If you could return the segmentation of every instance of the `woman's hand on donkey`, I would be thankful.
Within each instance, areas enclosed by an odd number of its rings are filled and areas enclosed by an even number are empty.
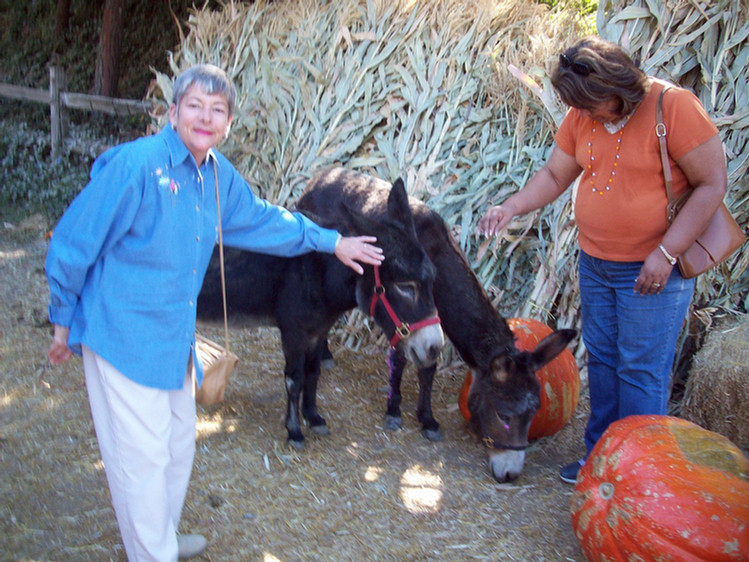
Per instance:
[[[345,265],[354,270],[357,274],[362,275],[363,271],[362,263],[375,266],[380,265],[384,259],[384,254],[382,249],[374,245],[376,238],[372,236],[356,236],[350,237],[344,236],[339,241],[335,249],[335,256]]]

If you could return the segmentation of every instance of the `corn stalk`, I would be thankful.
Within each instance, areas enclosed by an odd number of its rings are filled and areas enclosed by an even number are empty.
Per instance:
[[[507,316],[533,316],[554,325],[579,327],[576,232],[572,210],[573,190],[540,212],[517,220],[500,239],[486,241],[474,235],[477,220],[490,203],[499,202],[521,187],[549,156],[556,127],[564,111],[548,82],[558,51],[586,32],[574,14],[529,2],[497,0],[342,0],[338,2],[283,0],[245,4],[228,0],[216,10],[205,7],[192,12],[181,47],[170,57],[173,75],[198,62],[209,62],[226,69],[238,88],[239,102],[230,137],[222,148],[261,196],[292,207],[308,178],[321,168],[339,164],[390,180],[403,176],[409,192],[427,202],[446,220],[499,310]],[[597,17],[599,33],[626,46],[649,72],[694,89],[716,122],[726,146],[733,189],[727,199],[740,223],[747,225],[747,184],[743,182],[749,158],[747,146],[747,12],[737,0],[715,2],[638,0],[633,2],[601,1]],[[745,250],[722,268],[699,279],[695,311],[707,320],[719,311],[748,310],[747,254]],[[339,325],[338,334],[345,345],[359,346],[374,341],[378,332],[356,313]],[[171,97],[172,77],[157,73],[158,95],[165,105]]]

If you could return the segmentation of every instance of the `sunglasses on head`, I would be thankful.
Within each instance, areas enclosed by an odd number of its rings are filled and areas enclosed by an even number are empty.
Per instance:
[[[593,71],[588,64],[580,62],[574,62],[565,54],[563,53],[559,55],[559,63],[562,69],[569,69],[576,74],[581,76],[586,77]]]

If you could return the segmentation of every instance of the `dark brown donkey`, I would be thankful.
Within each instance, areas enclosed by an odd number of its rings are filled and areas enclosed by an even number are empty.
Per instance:
[[[444,341],[432,295],[435,268],[418,241],[403,181],[397,180],[383,202],[386,208],[378,221],[367,217],[354,205],[335,202],[340,219],[337,225],[338,231],[352,235],[374,235],[386,258],[380,267],[365,266],[361,277],[330,254],[310,253],[290,258],[266,255],[226,247],[225,265],[228,313],[230,322],[236,325],[272,325],[279,328],[285,361],[284,373],[287,396],[286,425],[289,443],[298,448],[305,446],[299,415],[300,396],[302,414],[314,434],[328,434],[327,423],[317,410],[316,395],[321,359],[328,331],[343,313],[358,306],[370,314],[388,337],[393,348],[420,366],[435,365]],[[222,322],[223,316],[219,261],[214,251],[198,300],[197,313],[199,321],[213,323]],[[317,221],[325,227],[325,219]]]
[[[531,352],[517,350],[508,323],[495,309],[440,216],[419,200],[409,198],[419,240],[437,270],[433,291],[435,304],[445,333],[475,375],[467,403],[471,414],[471,428],[488,450],[490,472],[498,482],[513,480],[522,472],[530,424],[540,405],[540,389],[535,372],[563,351],[578,332],[570,329],[559,330],[548,336]],[[336,222],[341,219],[336,210],[339,201],[360,209],[372,219],[379,220],[385,216],[390,183],[341,168],[320,172],[309,181],[297,207]],[[431,406],[431,391],[436,365],[418,368],[420,394],[417,412],[424,436],[432,440],[443,439],[439,426],[433,416]],[[398,349],[392,349],[389,357],[390,385],[385,427],[392,430],[401,426],[400,391],[403,370],[408,360]]]

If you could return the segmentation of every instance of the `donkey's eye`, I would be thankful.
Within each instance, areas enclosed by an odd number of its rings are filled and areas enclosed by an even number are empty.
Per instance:
[[[417,283],[410,281],[412,282],[401,282],[395,284],[395,288],[399,295],[404,298],[414,301],[417,297],[418,293]]]
[[[506,429],[509,429],[511,418],[510,420],[510,416],[504,415],[497,413],[496,415],[498,420],[502,426]]]

